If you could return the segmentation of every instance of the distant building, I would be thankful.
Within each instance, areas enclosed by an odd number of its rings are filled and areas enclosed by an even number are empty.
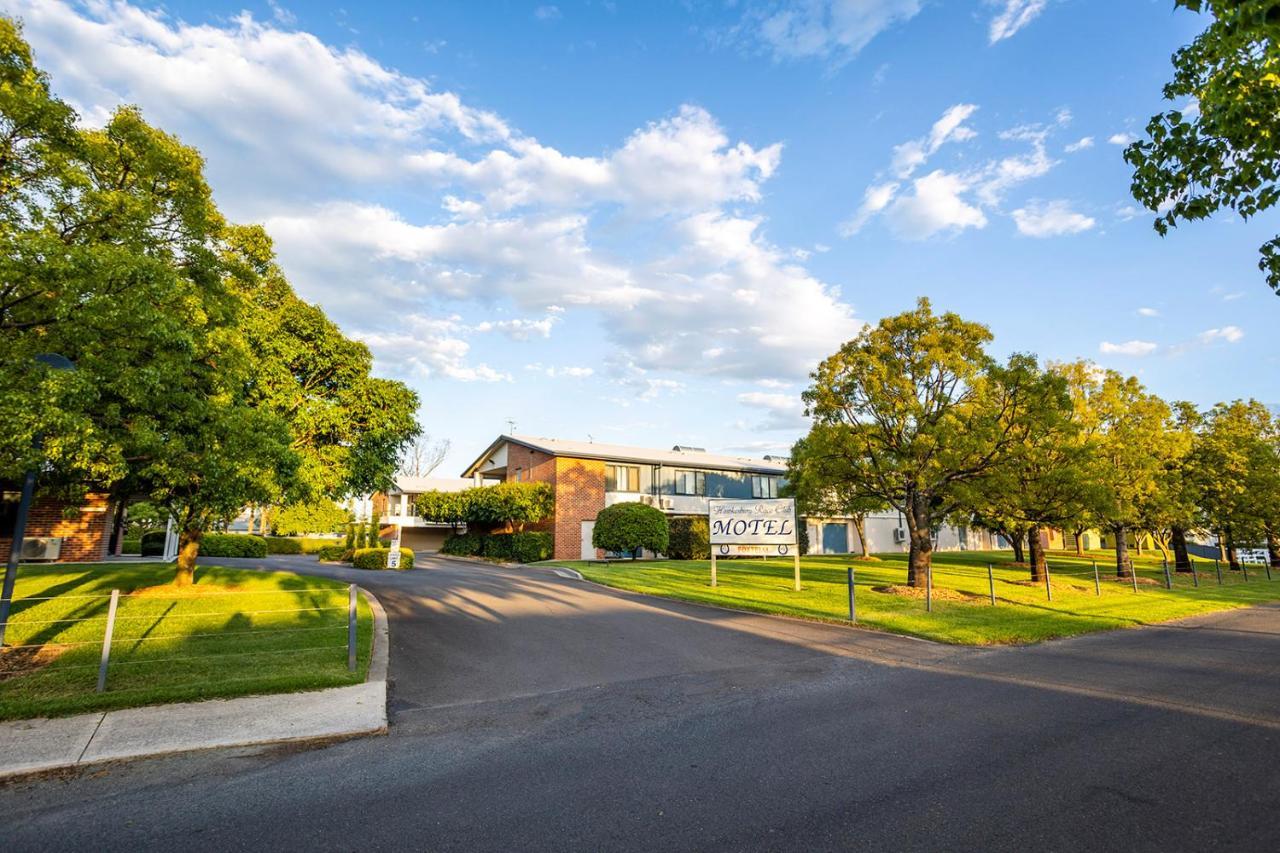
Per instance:
[[[113,504],[105,495],[89,494],[79,506],[72,506],[53,498],[37,496],[30,511],[25,536],[23,559],[62,562],[91,562],[106,559],[113,523]],[[11,550],[22,485],[4,481],[0,486],[0,560],[7,560]]]

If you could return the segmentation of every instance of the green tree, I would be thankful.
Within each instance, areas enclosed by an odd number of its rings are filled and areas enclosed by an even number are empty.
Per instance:
[[[288,504],[282,507],[274,517],[273,528],[275,534],[283,536],[296,536],[308,534],[329,534],[340,530],[351,521],[352,515],[349,510],[328,499],[320,499],[312,502]]]
[[[465,490],[461,496],[466,513],[465,521],[470,525],[513,532],[521,532],[527,524],[535,524],[550,518],[554,511],[554,494],[550,484],[543,482],[513,481]]]
[[[449,525],[455,529],[460,525],[466,523],[470,515],[469,503],[473,490],[451,491],[432,490],[420,494],[416,500],[415,509],[417,515],[427,521]]]
[[[870,559],[869,547],[864,522],[869,514],[889,509],[889,502],[865,490],[865,484],[853,478],[856,469],[850,466],[850,460],[859,459],[860,452],[854,433],[836,424],[815,424],[807,435],[796,442],[792,449],[788,464],[787,484],[783,494],[795,498],[798,514],[804,517],[849,517],[853,522],[858,535],[862,559]]]
[[[637,558],[642,549],[664,554],[668,547],[669,537],[667,518],[660,510],[639,502],[623,502],[606,507],[597,514],[592,533],[592,546],[614,553],[630,553],[633,559]]]
[[[992,336],[987,328],[949,313],[935,316],[927,299],[921,299],[915,310],[880,320],[819,365],[803,397],[816,426],[831,427],[843,434],[829,443],[849,449],[838,481],[857,483],[858,493],[883,500],[905,516],[910,540],[908,583],[923,587],[931,567],[933,527],[960,506],[961,484],[987,473],[1007,456],[1012,443],[1019,441],[1026,390],[1022,385],[1026,373],[1015,363],[1000,367],[984,351]]]
[[[1176,108],[1153,117],[1147,127],[1147,139],[1133,143],[1123,155],[1133,167],[1132,196],[1158,215],[1153,226],[1162,237],[1182,220],[1202,220],[1225,208],[1247,219],[1274,206],[1280,195],[1277,180],[1280,168],[1280,19],[1274,0],[1175,0],[1175,5],[1210,15],[1207,27],[1194,41],[1173,55],[1174,76],[1162,93]],[[1280,294],[1280,237],[1263,244],[1259,264],[1272,288]]]
[[[1267,484],[1271,478],[1268,466],[1275,428],[1267,407],[1253,400],[1237,402],[1219,403],[1204,416],[1204,426],[1194,444],[1190,459],[1196,481],[1204,527],[1217,534],[1224,556],[1233,568],[1238,568],[1235,549],[1237,542],[1264,541],[1269,526],[1274,527],[1275,519],[1265,519],[1269,503]]]

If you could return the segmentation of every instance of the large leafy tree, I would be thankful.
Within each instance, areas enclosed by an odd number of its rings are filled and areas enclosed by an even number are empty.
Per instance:
[[[1025,428],[1024,407],[1028,405],[1027,371],[1014,359],[1007,368],[996,364],[984,350],[992,335],[987,328],[950,313],[935,316],[927,299],[920,299],[915,310],[882,319],[820,364],[803,396],[816,427],[836,429],[839,443],[851,449],[839,478],[857,483],[859,493],[883,500],[905,516],[910,540],[908,582],[923,587],[931,567],[933,527],[960,506],[961,484],[983,475],[1002,462]]]
[[[796,499],[797,510],[804,517],[849,517],[855,524],[863,559],[870,557],[865,525],[868,514],[889,509],[889,502],[869,492],[861,481],[853,478],[854,468],[849,462],[860,457],[859,445],[851,431],[834,424],[815,424],[808,435],[797,441],[793,447],[789,461],[786,494]]]
[[[1162,236],[1181,221],[1205,219],[1225,207],[1246,219],[1273,207],[1280,198],[1280,45],[1280,7],[1272,0],[1173,0],[1178,7],[1209,14],[1210,23],[1196,39],[1173,55],[1174,75],[1162,94],[1177,107],[1152,118],[1147,127],[1147,138],[1130,145],[1124,156],[1133,167],[1132,194],[1140,202],[1156,213],[1155,228]],[[1280,237],[1263,244],[1259,264],[1272,288],[1280,294]]]
[[[1217,534],[1228,561],[1236,567],[1235,545],[1240,542],[1262,541],[1266,536],[1268,525],[1274,529],[1275,518],[1268,519],[1269,491],[1267,486],[1275,471],[1268,466],[1275,428],[1268,409],[1256,401],[1238,401],[1229,404],[1221,403],[1206,413],[1203,428],[1197,437],[1191,457],[1205,527]]]

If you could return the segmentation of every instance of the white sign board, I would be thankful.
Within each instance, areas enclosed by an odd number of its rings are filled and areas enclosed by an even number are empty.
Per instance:
[[[756,556],[760,557],[775,556],[790,556],[795,546],[790,544],[770,545],[738,544],[721,543],[713,546],[717,556],[723,557],[732,556]]]
[[[709,503],[709,524],[710,542],[713,546],[726,545],[792,546],[797,543],[795,507],[794,499],[770,499],[744,500],[710,499]]]
[[[396,525],[394,534],[387,557],[387,569],[398,569],[400,564],[401,533],[401,529],[400,525]]]
[[[1267,550],[1263,549],[1237,549],[1237,560],[1241,563],[1255,565],[1266,565],[1269,561],[1269,554]]]

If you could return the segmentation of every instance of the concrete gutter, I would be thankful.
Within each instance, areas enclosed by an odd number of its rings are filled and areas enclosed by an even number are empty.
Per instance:
[[[371,593],[360,588],[373,613],[373,644],[365,683],[314,691],[159,705],[59,718],[40,718],[0,723],[0,779],[109,761],[224,747],[246,746],[385,733],[389,639],[388,621],[382,605]]]

